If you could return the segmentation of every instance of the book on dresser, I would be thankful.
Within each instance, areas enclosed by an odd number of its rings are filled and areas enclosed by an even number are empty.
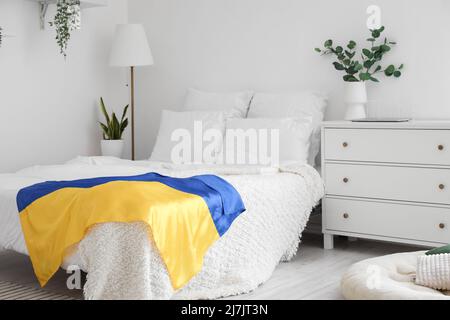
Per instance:
[[[333,249],[333,235],[339,235],[420,245],[432,247],[450,243],[450,121],[414,121],[394,123],[370,123],[343,121],[327,121],[322,123],[322,174],[325,184],[325,194],[322,204],[322,231],[324,235],[324,248]]]

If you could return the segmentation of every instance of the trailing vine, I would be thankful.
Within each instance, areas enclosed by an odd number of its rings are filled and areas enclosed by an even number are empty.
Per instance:
[[[54,26],[56,31],[56,38],[57,43],[60,48],[60,52],[66,59],[67,53],[68,43],[71,37],[71,32],[75,30],[80,29],[81,23],[81,18],[80,20],[81,13],[80,4],[80,0],[57,0],[57,11],[53,21],[49,22],[50,26]]]

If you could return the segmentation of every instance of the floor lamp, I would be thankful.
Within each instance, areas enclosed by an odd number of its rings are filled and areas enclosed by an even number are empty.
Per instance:
[[[116,27],[116,31],[110,56],[110,65],[117,67],[130,67],[131,111],[131,156],[132,160],[135,160],[135,108],[134,85],[134,79],[135,67],[153,65],[153,59],[144,28],[141,24],[121,24]]]

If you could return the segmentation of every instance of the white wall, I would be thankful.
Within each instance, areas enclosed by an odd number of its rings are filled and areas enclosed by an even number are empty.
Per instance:
[[[70,45],[67,61],[60,55],[54,37],[54,30],[48,27],[44,32],[39,29],[38,4],[24,0],[0,0],[0,25],[5,29],[3,33],[15,35],[15,38],[6,38],[0,50],[0,172],[9,172],[29,165],[59,163],[72,158],[79,154],[86,155],[99,154],[100,132],[97,125],[97,100],[102,94],[111,107],[122,108],[128,101],[125,70],[110,68],[107,63],[110,45],[116,23],[125,23],[127,19],[127,0],[110,0],[107,7],[89,9],[82,12],[82,30],[74,32]],[[55,6],[51,6],[48,17],[54,16]]]
[[[447,39],[450,28],[450,1],[446,0],[210,0],[129,0],[129,21],[145,24],[155,60],[155,66],[137,69],[138,156],[142,158],[150,154],[158,127],[161,108],[176,108],[181,104],[186,88],[192,86],[219,91],[247,89],[270,91],[289,91],[307,88],[321,89],[329,92],[330,102],[327,119],[341,119],[344,113],[341,75],[332,69],[331,60],[314,53],[313,48],[329,38],[343,42],[353,39],[361,43],[366,39],[366,8],[373,3],[382,8],[382,22],[386,27],[386,34],[399,44],[388,57],[387,62],[405,63],[404,77],[398,80],[384,79],[381,84],[369,85],[370,105],[370,114],[376,116],[410,116],[420,118],[450,118],[450,56],[450,43]]]

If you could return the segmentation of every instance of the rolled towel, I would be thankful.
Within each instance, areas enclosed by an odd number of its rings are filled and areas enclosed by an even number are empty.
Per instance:
[[[443,254],[424,255],[418,257],[416,276],[416,284],[428,287],[439,290],[450,290],[450,253],[441,253]]]

